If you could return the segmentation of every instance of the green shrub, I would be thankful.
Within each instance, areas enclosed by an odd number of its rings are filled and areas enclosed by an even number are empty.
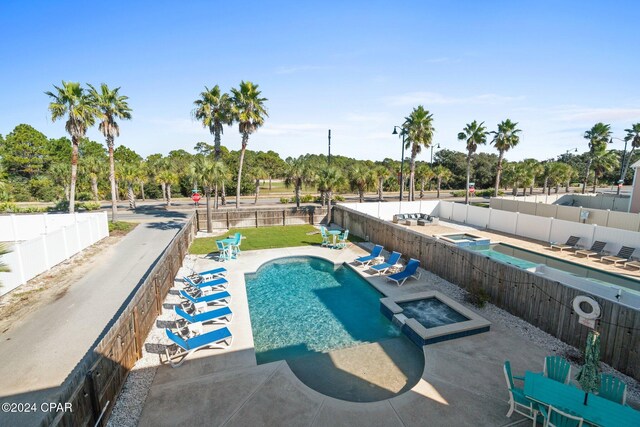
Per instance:
[[[87,201],[89,202],[84,202],[79,204],[78,207],[86,209],[88,211],[92,211],[100,209],[101,206],[99,202],[91,201]]]
[[[93,196],[92,193],[88,192],[84,191],[86,192],[78,192],[76,198],[76,200],[81,201],[89,201],[93,200]]]
[[[478,286],[473,286],[468,292],[465,297],[466,301],[480,308],[484,307],[489,300],[489,294],[483,289]]]
[[[285,204],[289,203],[289,199],[285,197],[281,197],[280,199],[280,203]]]
[[[61,200],[52,208],[51,208],[48,210],[54,211],[58,211],[65,212],[69,210],[69,201],[65,200]]]
[[[3,202],[1,203],[0,204],[0,212],[5,213],[12,213],[16,212],[18,208],[16,204],[12,202]]]
[[[301,202],[304,203],[309,203],[313,201],[314,201],[315,197],[313,195],[309,194],[306,194],[301,197]]]
[[[345,201],[345,197],[341,195],[333,195],[332,200],[335,201],[339,202],[343,202]]]

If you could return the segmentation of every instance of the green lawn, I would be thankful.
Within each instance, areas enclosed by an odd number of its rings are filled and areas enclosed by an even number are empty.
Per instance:
[[[239,231],[243,236],[241,247],[242,250],[251,250],[290,247],[312,245],[320,245],[322,239],[318,229],[310,225],[294,225],[290,226],[282,226],[251,228],[231,229],[226,235],[207,238],[196,238],[191,245],[189,249],[189,253],[194,254],[200,254],[217,253],[215,241],[232,235]],[[350,234],[348,240],[351,242],[359,242],[363,240]]]

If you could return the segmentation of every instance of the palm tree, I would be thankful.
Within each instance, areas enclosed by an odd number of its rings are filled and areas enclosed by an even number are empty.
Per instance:
[[[410,178],[409,201],[415,200],[414,194],[415,190],[415,161],[417,156],[421,151],[422,147],[428,148],[431,146],[435,130],[433,126],[433,115],[421,105],[417,106],[406,119],[402,127],[402,132],[406,134],[405,145],[406,150],[411,148],[410,169]]]
[[[161,170],[157,173],[156,178],[161,184],[162,189],[163,193],[163,198],[165,199],[167,206],[171,206],[171,186],[178,183],[179,177],[177,173],[173,169],[174,166],[168,158],[165,158],[161,163]]]
[[[63,188],[64,196],[64,200],[69,200],[70,194],[70,165],[67,163],[54,163],[50,165],[47,173],[55,184],[59,185]]]
[[[251,134],[264,124],[265,119],[268,115],[264,104],[267,99],[260,97],[261,93],[258,89],[258,85],[249,82],[241,81],[240,85],[238,89],[234,88],[231,89],[232,96],[231,100],[233,121],[238,122],[239,126],[239,131],[242,136],[242,147],[239,162],[236,192],[236,209],[239,207],[241,180],[244,157],[250,134]]]
[[[462,132],[458,133],[458,140],[466,142],[467,154],[466,184],[465,199],[465,204],[468,204],[471,164],[472,155],[477,151],[478,145],[486,144],[487,130],[482,121],[479,125],[475,120],[471,123],[466,125]]]
[[[126,120],[131,119],[131,110],[127,102],[128,97],[119,94],[119,87],[112,90],[104,83],[102,83],[99,91],[89,84],[90,89],[89,94],[92,104],[100,113],[100,119],[99,130],[104,135],[109,154],[109,165],[110,171],[109,178],[111,186],[112,214],[112,222],[117,221],[117,200],[115,176],[115,164],[113,155],[115,140],[120,134],[119,126],[115,119]]]
[[[298,209],[300,206],[300,194],[303,184],[311,182],[312,171],[310,166],[303,156],[301,156],[296,159],[290,158],[286,159],[285,182],[285,186],[289,187],[293,185],[295,194],[296,206]]]
[[[344,182],[344,178],[341,172],[335,167],[331,166],[326,168],[321,169],[318,174],[318,185],[325,189],[327,195],[328,203],[328,208],[327,225],[331,224],[332,220],[332,212],[331,207],[332,195],[333,191],[342,186]]]
[[[136,209],[136,202],[134,189],[134,185],[138,178],[139,172],[138,165],[131,163],[126,163],[124,164],[119,164],[117,170],[118,168],[118,174],[120,177],[120,181],[125,183],[127,187],[127,195],[130,209]]]
[[[437,181],[437,197],[439,200],[440,196],[441,184],[449,180],[453,175],[451,171],[447,168],[441,165],[438,165],[433,168],[433,172],[435,177]]]
[[[364,202],[364,194],[366,190],[371,188],[374,184],[375,178],[371,170],[359,164],[355,164],[349,171],[348,176],[350,185],[353,191],[357,189],[359,196],[359,202],[362,203]]]
[[[626,176],[630,163],[633,153],[636,148],[640,148],[640,123],[634,123],[631,128],[625,130],[627,134],[624,139],[627,142],[631,142],[631,149],[625,162],[624,167],[622,174],[622,179],[624,180]]]
[[[141,193],[141,199],[145,202],[145,195],[144,186],[149,180],[149,169],[147,161],[141,161],[138,167],[138,174],[135,182],[139,185]]]
[[[221,93],[220,86],[216,85],[211,89],[205,86],[205,91],[200,93],[200,98],[194,101],[195,108],[192,112],[193,117],[201,122],[204,128],[208,128],[210,133],[214,136],[214,158],[217,162],[221,157],[221,133],[223,135],[224,125],[232,125],[231,103],[231,99],[227,93]],[[222,205],[226,204],[226,194],[225,187],[222,185]],[[217,190],[216,192],[216,202],[217,200]]]
[[[77,177],[78,151],[79,142],[85,137],[88,128],[94,125],[96,117],[102,118],[101,114],[96,108],[90,97],[80,85],[78,82],[68,82],[62,81],[62,87],[54,86],[56,93],[50,91],[44,92],[52,99],[48,108],[51,113],[53,122],[66,116],[65,129],[72,139],[71,176],[69,191],[69,213],[75,212],[75,189]]]
[[[502,164],[505,152],[509,150],[518,144],[520,140],[518,134],[522,131],[516,127],[518,123],[514,123],[509,119],[506,120],[498,124],[498,130],[491,132],[494,136],[492,143],[499,153],[496,178],[494,192],[494,196],[497,197],[500,184],[500,179],[502,168]]]
[[[420,183],[420,199],[423,199],[425,186],[426,183],[431,181],[435,176],[433,171],[427,164],[422,164],[416,168],[416,178]]]
[[[379,166],[374,169],[375,178],[377,178],[377,182],[378,200],[381,201],[383,200],[383,191],[384,181],[391,176],[391,171],[387,167],[383,166]]]
[[[198,156],[194,162],[194,168],[197,172],[197,176],[205,192],[206,204],[207,232],[211,234],[212,230],[211,205],[210,201],[211,197],[212,189],[217,188],[217,186],[224,183],[228,177],[228,172],[221,161],[213,161],[209,158],[202,156]],[[217,209],[217,198],[216,196],[215,209]]]
[[[619,165],[619,160],[616,153],[612,150],[608,151],[606,149],[601,151],[594,153],[594,155],[592,164],[594,172],[593,191],[595,194],[598,181],[605,173],[610,172],[616,169]]]
[[[582,194],[585,193],[588,177],[589,177],[594,157],[600,152],[606,150],[607,143],[610,141],[611,133],[610,125],[600,122],[596,124],[589,130],[585,132],[584,136],[589,142],[589,155],[582,188]]]
[[[536,179],[541,175],[545,174],[545,168],[544,164],[535,159],[530,158],[523,160],[525,167],[529,174],[531,179],[527,179],[530,184],[529,190],[529,194],[532,195]],[[524,193],[523,196],[527,196]]]
[[[98,185],[98,180],[100,176],[103,172],[105,166],[102,158],[95,156],[89,156],[83,159],[81,165],[80,165],[82,172],[89,176],[91,183],[91,187],[95,202],[99,202]]]
[[[268,178],[269,174],[266,170],[259,166],[254,166],[256,167],[251,168],[249,172],[251,177],[254,181],[255,194],[254,205],[257,205],[259,195],[260,187],[260,181],[264,179]]]

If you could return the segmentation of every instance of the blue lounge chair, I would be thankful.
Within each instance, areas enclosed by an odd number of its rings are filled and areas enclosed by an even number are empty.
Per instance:
[[[182,310],[179,306],[175,306],[175,313],[180,317],[179,321],[183,321],[187,324],[200,323],[204,324],[211,323],[227,323],[231,322],[233,315],[231,309],[227,306],[192,315]]]
[[[379,245],[375,245],[373,249],[370,254],[371,255],[360,257],[354,260],[355,263],[358,263],[364,266],[367,266],[372,261],[376,258],[379,257],[383,249],[383,246]]]
[[[171,355],[169,351],[169,346],[165,347],[165,353],[168,361],[173,368],[180,366],[186,359],[188,355],[198,350],[206,348],[218,348],[222,349],[230,347],[233,340],[233,336],[228,328],[222,326],[222,328],[199,335],[191,338],[185,339],[174,333],[170,329],[166,328],[166,335],[178,348],[177,352]],[[173,361],[177,358],[182,358],[177,364]]]
[[[181,296],[198,308],[208,305],[221,305],[228,304],[231,299],[231,295],[226,291],[219,292],[212,294],[200,296],[195,297],[183,290],[180,291]]]
[[[512,376],[511,366],[509,361],[505,361],[503,368],[508,388],[510,398],[508,402],[510,406],[508,413],[506,415],[509,419],[514,412],[515,412],[524,416],[527,418],[532,419],[534,427],[536,426],[536,421],[538,413],[537,407],[538,403],[529,399],[524,395],[524,391],[522,387],[516,387],[514,383],[514,379],[524,381],[523,377]]]
[[[387,276],[387,279],[396,282],[397,286],[402,286],[406,280],[412,277],[419,280],[420,274],[417,270],[420,264],[420,261],[415,259],[410,259],[403,271]]]
[[[199,276],[203,278],[203,280],[210,280],[213,278],[222,277],[226,276],[227,272],[227,269],[223,267],[213,269],[197,273],[195,273]]]
[[[205,288],[210,288],[210,290],[223,290],[227,288],[228,283],[227,279],[222,277],[207,281],[203,281],[198,283],[194,282],[190,277],[185,276],[183,279],[186,285],[190,287],[195,290],[202,290]]]
[[[395,266],[399,261],[401,257],[401,253],[393,251],[387,260],[387,261],[377,265],[368,267],[376,272],[380,275],[385,273],[391,268]]]

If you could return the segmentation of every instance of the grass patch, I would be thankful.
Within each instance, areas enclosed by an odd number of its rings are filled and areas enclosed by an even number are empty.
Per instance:
[[[110,222],[108,223],[110,235],[115,236],[121,236],[125,235],[134,229],[138,224],[129,222],[121,221],[117,221],[115,222]]]
[[[189,249],[189,253],[199,255],[213,253],[217,253],[216,245],[215,241],[231,236],[236,232],[240,232],[243,236],[241,247],[242,250],[252,250],[278,248],[313,245],[321,245],[322,239],[319,230],[310,225],[292,225],[290,226],[281,226],[254,228],[231,229],[227,234],[221,236],[205,238],[196,238],[191,245]],[[360,242],[363,240],[358,237],[350,234],[348,238],[349,242]]]

